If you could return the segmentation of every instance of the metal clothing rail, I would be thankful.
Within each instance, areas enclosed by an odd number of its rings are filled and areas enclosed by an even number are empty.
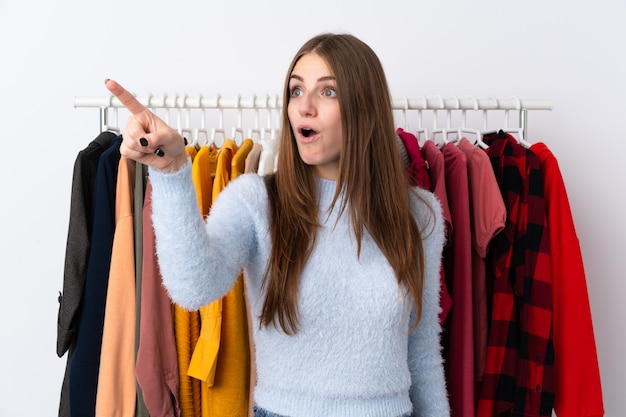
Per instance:
[[[502,98],[489,97],[483,98],[467,97],[463,98],[438,96],[429,98],[423,96],[418,98],[392,98],[392,110],[408,111],[413,110],[421,111],[430,110],[435,112],[435,117],[438,110],[446,110],[448,115],[448,123],[451,111],[481,111],[486,115],[486,111],[501,110],[507,112],[512,110],[519,112],[519,127],[525,136],[528,120],[527,114],[528,110],[552,110],[553,104],[551,100],[522,100],[516,97]],[[277,110],[282,108],[282,98],[276,95],[241,97],[241,96],[226,98],[219,95],[211,97],[205,97],[200,94],[195,96],[184,94],[164,95],[156,96],[151,94],[146,97],[137,97],[138,101],[150,109],[156,109],[181,110],[185,109],[244,110]],[[74,107],[101,108],[100,122],[102,128],[108,127],[109,111],[124,107],[114,95],[96,97],[80,96],[74,98]]]
[[[453,97],[447,98],[439,97],[431,98],[422,97],[418,98],[392,98],[392,105],[395,110],[482,110],[552,110],[553,105],[551,100],[521,100],[515,97],[505,98],[476,98],[472,97],[460,98]],[[182,108],[219,109],[277,109],[282,108],[282,100],[278,95],[261,97],[255,96],[244,98],[239,96],[234,98],[225,98],[218,95],[214,97],[179,95],[165,95],[159,96],[137,97],[138,101],[148,108]],[[89,107],[110,108],[123,107],[120,101],[114,96],[104,96],[100,97],[74,97],[74,107]]]

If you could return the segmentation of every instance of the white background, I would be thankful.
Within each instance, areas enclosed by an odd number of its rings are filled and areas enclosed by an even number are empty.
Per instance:
[[[621,0],[575,1],[436,1],[364,0],[299,2],[295,1],[170,1],[0,0],[0,142],[4,150],[0,162],[0,369],[0,416],[56,416],[66,359],[55,356],[57,296],[62,287],[72,171],[75,156],[99,133],[99,110],[73,107],[74,96],[107,96],[102,80],[113,77],[138,95],[180,93],[226,96],[281,93],[285,72],[294,53],[305,40],[322,31],[350,32],[369,43],[383,61],[394,97],[448,96],[511,97],[553,100],[554,110],[529,113],[529,141],[545,141],[557,157],[566,183],[584,258],[599,357],[607,417],[622,417],[626,404],[623,388],[626,384],[626,340],[623,319],[626,315],[624,180],[626,93],[625,3]]]

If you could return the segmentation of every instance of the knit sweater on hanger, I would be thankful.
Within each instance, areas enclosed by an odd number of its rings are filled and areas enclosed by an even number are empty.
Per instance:
[[[294,336],[286,335],[280,328],[259,326],[259,319],[264,299],[261,282],[271,247],[271,236],[269,231],[268,198],[263,178],[256,174],[245,174],[233,181],[219,194],[205,222],[199,214],[189,163],[176,173],[164,173],[151,168],[150,176],[153,187],[153,219],[159,263],[165,287],[174,302],[194,310],[226,294],[243,268],[250,301],[256,350],[257,384],[253,391],[256,404],[277,414],[302,417],[325,416],[345,417],[350,416],[392,417],[410,413],[414,416],[447,417],[449,412],[440,347],[439,302],[439,272],[444,238],[441,208],[435,197],[427,191],[415,189],[433,208],[434,214],[415,196],[411,196],[411,208],[424,233],[425,279],[422,316],[417,329],[409,333],[415,306],[399,286],[392,268],[369,234],[364,233],[360,258],[357,257],[357,245],[346,215],[337,218],[338,210],[327,212],[337,184],[333,181],[320,179],[319,219],[321,223],[316,244],[301,276],[299,306],[300,328]]]

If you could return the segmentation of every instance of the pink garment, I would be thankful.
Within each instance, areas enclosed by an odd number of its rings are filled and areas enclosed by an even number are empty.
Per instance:
[[[481,381],[485,366],[488,332],[487,292],[486,287],[486,256],[491,239],[504,228],[506,220],[506,208],[491,163],[487,154],[484,150],[475,146],[467,138],[461,138],[457,147],[466,155],[468,176],[471,225],[472,259],[472,276],[474,348],[474,372],[476,381]]]
[[[474,377],[474,365],[472,279],[470,211],[467,163],[465,154],[452,143],[448,143],[443,146],[445,173],[445,179],[452,224],[452,232],[444,249],[444,257],[443,261],[446,280],[453,302],[444,330],[444,358],[450,398],[451,414],[456,417],[471,417],[475,416]]]
[[[442,213],[445,224],[446,236],[449,237],[452,230],[451,218],[449,208],[445,182],[445,172],[443,155],[433,142],[429,140],[426,141],[421,150],[421,154],[429,166],[430,181],[431,185],[430,191],[432,191],[438,199],[442,207]],[[442,327],[453,304],[446,285],[443,264],[441,270],[441,297],[440,301],[441,311],[439,317]]]
[[[181,412],[179,405],[179,374],[173,323],[170,300],[161,282],[161,277],[155,254],[155,240],[151,217],[152,211],[151,196],[152,188],[148,179],[145,196],[143,214],[143,250],[140,328],[140,337],[136,365],[136,375],[137,381],[142,390],[144,402],[151,417],[179,417]]]
[[[407,176],[411,184],[415,185],[427,190],[431,190],[430,177],[428,168],[428,164],[421,155],[418,140],[416,136],[409,132],[404,131],[402,128],[398,128],[397,133],[402,141],[407,151],[410,161],[410,163],[407,169]]]

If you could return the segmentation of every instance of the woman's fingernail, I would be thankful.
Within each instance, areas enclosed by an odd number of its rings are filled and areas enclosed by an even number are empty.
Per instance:
[[[164,152],[159,148],[157,148],[154,153],[159,157],[163,157],[164,156]]]
[[[146,138],[140,138],[139,141],[141,145],[145,147],[146,146],[148,146],[148,142]]]
[[[107,78],[104,80],[105,86],[107,83],[107,82],[111,79]]]

